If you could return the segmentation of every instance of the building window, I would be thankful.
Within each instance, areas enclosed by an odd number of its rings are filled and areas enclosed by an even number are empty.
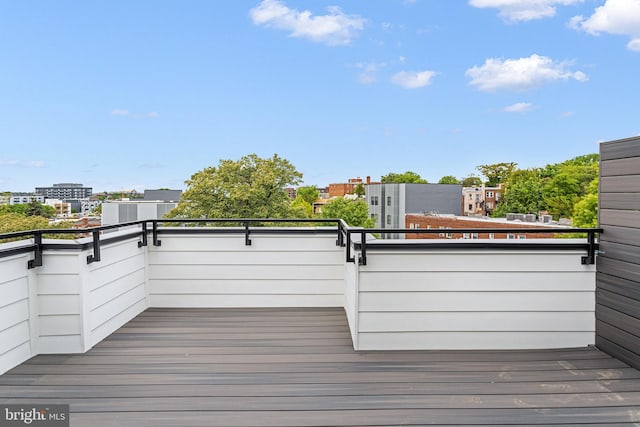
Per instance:
[[[494,192],[492,191],[487,191],[486,193],[486,197],[489,198],[493,198],[494,196]]]
[[[387,225],[391,225],[391,215],[387,215],[386,220]]]
[[[493,233],[489,233],[489,239],[495,239],[495,234]]]
[[[445,233],[439,233],[439,237],[444,237],[445,235]],[[440,229],[444,229],[446,227],[442,226],[437,227]]]
[[[371,199],[371,205],[373,206],[377,206],[379,204],[378,200],[378,196],[372,196]]]
[[[414,229],[415,228],[413,223],[410,223],[409,226],[410,229]]]
[[[446,238],[451,239],[453,236],[453,234],[449,232],[447,233],[446,234]],[[451,227],[447,227],[447,229],[451,229]]]
[[[515,235],[513,234],[507,234],[507,239],[515,239]]]
[[[493,203],[491,202],[486,202],[485,205],[487,209],[493,209]]]
[[[415,224],[415,228],[418,229],[420,228],[420,224]]]
[[[468,210],[471,211],[473,210],[473,205],[471,204],[468,205]]]
[[[391,196],[387,196],[386,201],[387,206],[391,206],[392,202],[392,200]]]
[[[463,239],[468,239],[470,238],[470,234],[468,233],[463,233]]]
[[[519,235],[516,237],[520,240],[522,240],[526,239],[526,235]]]
[[[479,237],[478,233],[472,233],[471,238],[474,239],[479,239]]]

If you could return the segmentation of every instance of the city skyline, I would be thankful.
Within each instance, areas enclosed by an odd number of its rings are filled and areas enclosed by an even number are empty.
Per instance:
[[[520,168],[538,167],[598,151],[598,142],[640,135],[637,113],[638,75],[640,71],[640,0],[459,0],[444,2],[420,0],[391,0],[382,2],[286,0],[244,0],[232,2],[117,1],[100,4],[79,4],[75,2],[11,2],[0,15],[0,46],[6,57],[0,75],[0,140],[0,191],[30,192],[36,187],[61,182],[77,182],[93,188],[94,192],[184,187],[184,181],[194,173],[223,159],[236,159],[253,152],[264,158],[276,153],[290,161],[304,176],[304,185],[324,186],[356,177],[376,179],[390,172],[415,171],[432,183],[445,175],[479,175],[476,165],[515,161]]]

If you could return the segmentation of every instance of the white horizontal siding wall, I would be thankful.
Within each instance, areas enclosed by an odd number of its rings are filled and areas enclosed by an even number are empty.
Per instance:
[[[336,246],[336,234],[305,235],[259,234],[251,236],[252,244],[246,247],[243,235],[209,235],[161,235],[162,245],[158,247],[149,246],[148,261],[149,305],[155,307],[341,307],[344,303],[344,275],[343,248]]]
[[[85,346],[89,348],[99,342],[139,314],[147,308],[145,278],[145,269],[146,265],[145,248],[139,248],[137,244],[139,238],[132,238],[117,243],[107,244],[101,247],[101,261],[87,265],[84,270],[85,303],[84,301],[85,319],[85,324],[87,335]],[[85,259],[90,252],[86,252],[82,254]]]
[[[524,349],[585,346],[595,343],[595,266],[581,265],[582,251],[417,251],[408,251],[370,251],[367,255],[367,266],[360,266],[357,279],[359,288],[356,348],[360,350],[419,349]]]
[[[358,312],[358,294],[359,290],[358,281],[358,266],[354,263],[345,263],[344,272],[345,291],[344,300],[344,306],[354,347],[357,348]]]
[[[36,354],[43,353],[77,353],[86,351],[83,340],[82,298],[83,289],[81,277],[82,260],[80,251],[62,250],[46,251],[43,256],[43,265],[32,270],[35,275],[35,300],[38,335],[34,343]]]
[[[29,276],[27,268],[28,255],[17,255],[0,259],[0,374],[5,372],[32,357],[30,322],[29,291]]]

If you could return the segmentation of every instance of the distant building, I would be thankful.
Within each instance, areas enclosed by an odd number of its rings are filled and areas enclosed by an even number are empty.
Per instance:
[[[160,189],[144,190],[144,195],[143,200],[148,201],[178,202],[180,200],[182,192],[181,190]]]
[[[566,228],[566,226],[555,224],[538,222],[535,215],[527,216],[518,214],[514,219],[477,217],[431,214],[406,214],[404,228],[411,229],[440,229],[440,233],[428,234],[407,234],[406,239],[527,239],[550,238],[555,237],[554,228]],[[510,228],[514,229],[539,228],[549,229],[549,233],[502,233],[493,231],[484,233],[456,233],[455,229],[464,229],[505,229]]]
[[[391,183],[389,184],[371,184],[366,186],[366,198],[371,218],[375,220],[375,228],[405,228],[405,215],[410,213],[433,212],[447,214],[461,215],[462,211],[461,204],[461,196],[462,186],[457,184],[403,184]],[[385,238],[404,238],[404,234],[390,234],[381,236]]]
[[[362,178],[353,178],[349,179],[347,183],[335,183],[329,184],[328,190],[329,198],[338,197],[342,197],[349,194],[353,194],[357,185],[361,184],[366,185],[376,184],[380,184],[372,182],[370,176],[367,176],[365,181],[363,182]]]
[[[92,197],[92,187],[85,187],[81,184],[73,183],[60,183],[58,184],[54,184],[50,187],[36,187],[35,192],[47,198],[66,200],[71,199],[82,199]]]
[[[295,200],[297,196],[297,192],[296,188],[290,187],[284,188],[287,195],[291,200]]]
[[[137,200],[133,201],[125,200],[107,201],[102,203],[102,225],[111,225],[142,220],[161,219],[171,210],[177,206],[178,202],[153,201]]]
[[[66,202],[59,199],[52,199],[48,198],[45,200],[45,204],[54,208],[57,217],[68,217],[72,215],[72,207],[71,203]]]
[[[502,186],[498,185],[497,187],[487,187],[483,186],[477,187],[463,187],[462,192],[462,207],[464,215],[480,215],[487,216],[492,214],[500,200],[503,190]]]
[[[45,199],[45,196],[34,193],[29,193],[23,192],[21,193],[11,193],[9,199],[9,204],[11,205],[22,204],[26,204],[30,203],[35,200],[40,203],[44,203]]]

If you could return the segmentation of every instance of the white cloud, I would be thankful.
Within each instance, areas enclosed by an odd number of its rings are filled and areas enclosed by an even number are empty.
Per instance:
[[[524,102],[520,102],[504,107],[502,111],[506,112],[510,112],[521,113],[529,111],[533,108],[533,104],[532,103]]]
[[[154,111],[150,112],[149,112],[144,115],[148,118],[155,118],[159,117],[159,113]]]
[[[568,69],[570,63],[566,61],[558,62],[548,57],[533,54],[529,57],[516,59],[488,58],[482,66],[475,66],[467,70],[465,75],[471,79],[471,85],[482,91],[508,90],[519,91],[528,90],[546,83],[562,80],[572,79],[583,82],[588,80],[586,75],[580,71],[573,71]]]
[[[417,89],[426,86],[430,84],[433,77],[438,73],[428,70],[418,72],[412,71],[402,71],[397,73],[393,75],[391,79],[392,83],[400,86],[406,89]]]
[[[628,49],[640,52],[640,0],[606,0],[603,6],[596,8],[593,15],[587,19],[580,15],[572,17],[568,24],[570,28],[581,30],[593,35],[598,35],[601,33],[606,33],[629,36],[631,39],[627,45]]]
[[[365,20],[359,16],[345,14],[338,6],[329,6],[327,15],[313,15],[309,10],[301,11],[287,7],[282,0],[263,0],[260,4],[250,10],[249,14],[254,24],[289,31],[291,37],[298,37],[332,46],[339,45],[348,45],[364,27]]]
[[[128,110],[124,109],[113,109],[110,113],[111,115],[120,116],[127,116],[130,114]]]
[[[0,159],[0,166],[8,166],[26,168],[42,168],[46,167],[46,162],[39,160],[27,160],[27,161],[11,159]]]
[[[565,6],[580,3],[584,0],[469,0],[470,5],[477,8],[495,8],[499,10],[499,16],[508,21],[514,22],[525,21],[547,18],[555,16],[556,12],[556,6]]]
[[[562,112],[558,117],[559,119],[563,119],[568,118],[576,114],[575,113],[574,111],[564,111],[566,112]]]

